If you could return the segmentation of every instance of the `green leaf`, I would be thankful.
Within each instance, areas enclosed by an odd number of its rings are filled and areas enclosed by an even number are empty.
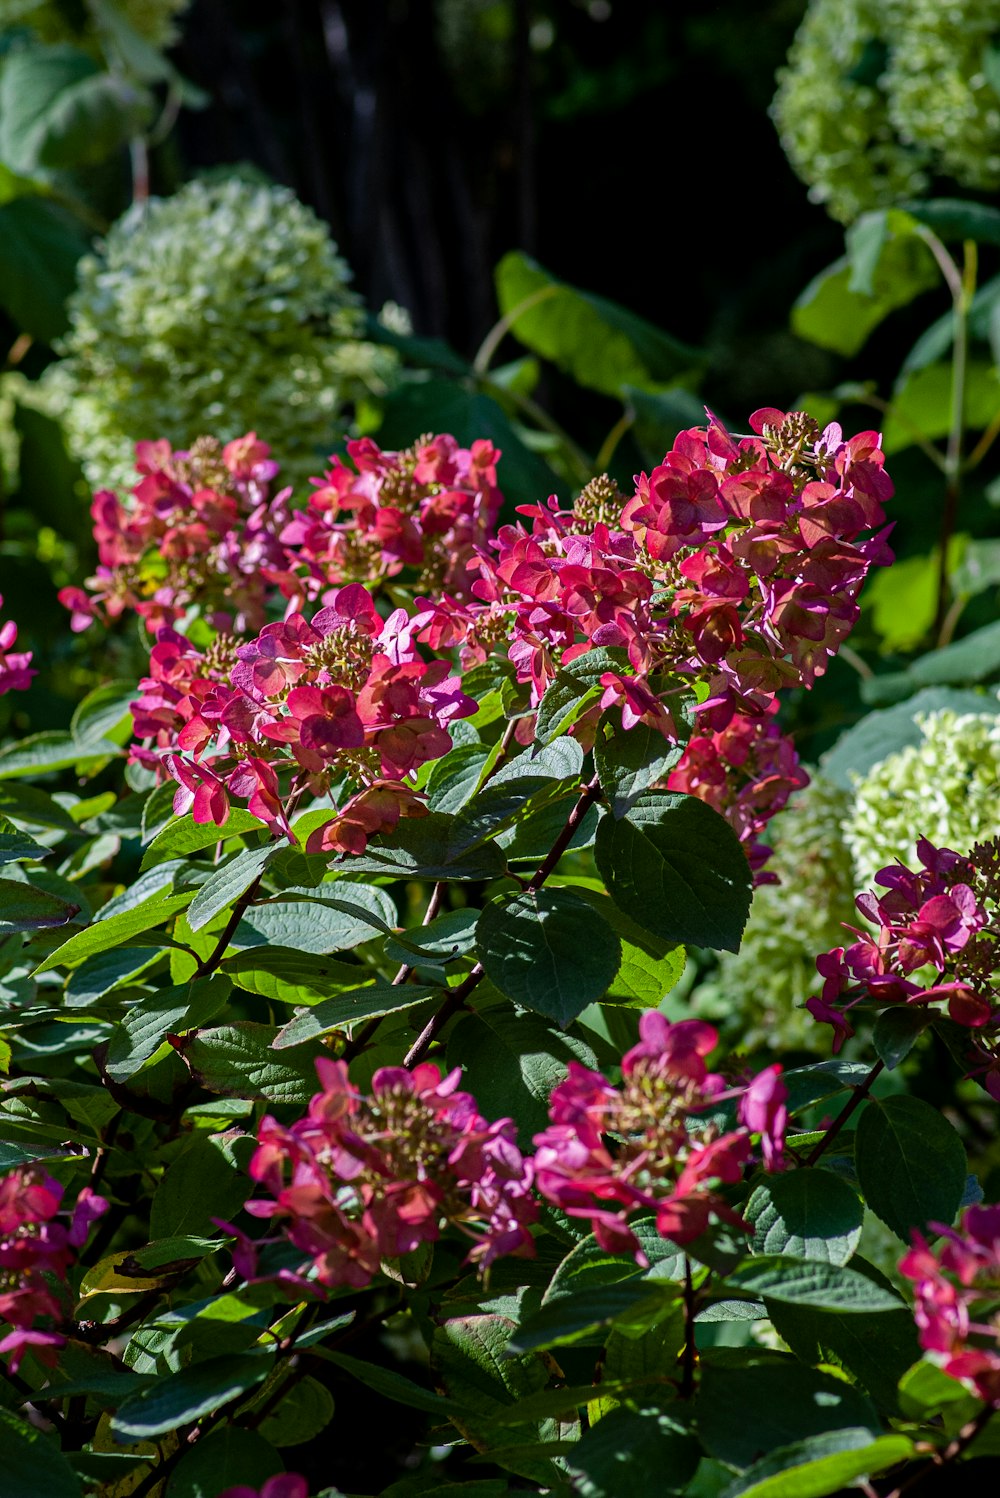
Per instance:
[[[599,648],[589,650],[558,670],[544,693],[538,708],[535,731],[538,743],[548,744],[557,737],[565,734],[584,708],[588,707],[602,695],[601,676],[608,672],[629,675],[633,674],[625,650],[617,648]]]
[[[77,965],[90,956],[119,947],[127,940],[162,925],[187,906],[192,898],[192,891],[166,897],[158,892],[136,907],[94,922],[91,926],[71,937],[45,959],[35,970],[35,976],[57,967]]]
[[[911,1308],[900,1305],[895,1311],[846,1315],[802,1305],[795,1305],[768,1299],[768,1313],[775,1330],[805,1365],[824,1363],[840,1366],[856,1379],[882,1409],[898,1414],[897,1384],[902,1375],[921,1354]]]
[[[782,1447],[816,1435],[846,1428],[865,1429],[872,1440],[880,1434],[880,1421],[868,1400],[847,1382],[787,1358],[779,1363],[759,1363],[746,1368],[704,1367],[696,1406],[698,1431],[705,1449],[713,1456],[735,1467],[748,1467],[776,1447]],[[732,1418],[737,1409],[740,1419]]]
[[[857,1248],[861,1235],[863,1219],[863,1205],[855,1191],[837,1175],[822,1169],[802,1168],[789,1173],[772,1176],[753,1190],[743,1216],[754,1228],[754,1252],[782,1255],[839,1265],[846,1264]]]
[[[19,932],[30,932],[51,929],[67,924],[79,913],[80,906],[67,901],[25,882],[0,878],[0,937]]]
[[[480,845],[489,838],[525,822],[552,801],[565,798],[575,791],[583,762],[583,751],[575,741],[562,736],[532,754],[522,754],[502,766],[476,795],[473,801],[456,816],[450,836],[450,845],[453,850],[466,850]]]
[[[902,1094],[882,1099],[869,1099],[856,1129],[855,1161],[861,1186],[870,1208],[908,1245],[912,1228],[925,1230],[931,1220],[951,1225],[962,1201],[967,1171],[966,1153],[959,1134],[937,1108],[911,1095]]]
[[[632,1498],[664,1498],[665,1494],[684,1490],[697,1469],[701,1455],[698,1441],[674,1413],[652,1409],[640,1412],[617,1408],[599,1420],[572,1448],[566,1459],[572,1470],[580,1474],[572,1490],[583,1498],[622,1498],[623,1493]]]
[[[0,813],[0,864],[22,861],[39,861],[51,856],[52,850],[36,842],[31,836],[17,828],[13,823]]]
[[[209,877],[197,892],[187,912],[187,923],[192,931],[200,930],[222,911],[228,908],[258,880],[269,862],[278,850],[276,843],[261,847],[246,849],[238,853]]]
[[[58,206],[38,197],[22,197],[0,205],[0,303],[20,330],[50,345],[69,327],[65,305],[76,284],[76,265],[89,246],[77,222]],[[7,768],[16,758],[20,765],[24,761],[17,752],[23,743],[0,755],[5,767],[0,773],[21,773]]]
[[[268,1478],[284,1471],[283,1463],[271,1444],[262,1435],[238,1426],[227,1424],[210,1433],[184,1454],[171,1475],[167,1492],[169,1498],[213,1498],[231,1487],[242,1485],[255,1489]]]
[[[902,205],[906,213],[928,227],[940,238],[946,241],[963,241],[969,239],[992,245],[1000,245],[1000,211],[990,205],[962,199],[934,199],[908,202]]]
[[[19,740],[0,750],[0,777],[4,778],[74,768],[83,776],[104,765],[109,759],[121,757],[122,752],[119,746],[108,741],[96,740],[80,743],[65,731],[44,731]],[[4,227],[0,208],[0,285],[2,285]]]
[[[793,1258],[783,1255],[768,1255],[746,1261],[728,1277],[727,1288],[744,1290],[756,1298],[847,1313],[891,1312],[899,1309],[901,1301],[896,1293],[885,1289],[856,1270],[825,1262]]]
[[[409,983],[394,985],[384,979],[373,983],[349,989],[319,1003],[297,1015],[278,1032],[273,1043],[275,1051],[297,1046],[359,1020],[379,1017],[411,1007],[432,997],[444,998],[446,990],[429,986]]]
[[[0,1406],[0,1462],[2,1466],[4,1498],[57,1498],[81,1498],[82,1492],[80,1481],[52,1438],[34,1426],[20,1419],[8,1409]]]
[[[510,251],[499,263],[495,275],[500,312],[511,321],[511,331],[524,345],[553,362],[584,387],[617,397],[624,385],[639,387],[664,383],[701,362],[702,355],[616,303],[565,284],[521,251]]]
[[[271,1369],[271,1360],[261,1355],[246,1354],[211,1358],[157,1380],[155,1385],[125,1400],[112,1419],[112,1435],[123,1444],[152,1439],[211,1413],[263,1381]]]
[[[952,572],[951,581],[956,593],[961,596],[970,598],[1000,585],[1000,541],[995,539],[971,540],[966,541],[959,563]]]
[[[960,714],[1000,712],[1000,703],[994,697],[969,691],[960,691],[944,688],[926,688],[894,706],[870,713],[841,735],[834,746],[821,760],[822,773],[843,789],[852,790],[855,776],[860,778],[889,755],[909,746],[921,743],[923,736],[916,719],[916,714],[926,714],[947,708]]]
[[[251,947],[224,960],[221,967],[237,986],[248,992],[259,994],[273,1002],[301,1005],[313,1005],[347,990],[356,990],[360,980],[366,976],[366,968],[280,946]]]
[[[461,744],[452,749],[445,757],[434,764],[426,784],[428,804],[431,811],[454,814],[461,810],[477,790],[483,769],[491,752],[481,744]]]
[[[161,990],[137,999],[124,1014],[109,1042],[105,1059],[106,1070],[114,1080],[123,1081],[134,1075],[155,1053],[166,1036],[192,1027],[213,1017],[226,1002],[231,986],[228,978],[216,975]]]
[[[950,363],[938,363],[905,373],[897,384],[883,428],[882,447],[887,456],[903,450],[921,438],[932,441],[946,436],[951,428],[952,370]],[[977,431],[986,428],[1000,409],[1000,383],[993,365],[983,360],[971,360],[966,371],[963,408],[964,429]]]
[[[185,1056],[193,1075],[208,1091],[221,1095],[265,1100],[276,1103],[305,1103],[318,1090],[314,1060],[324,1053],[321,1047],[311,1046],[291,1057],[281,1055],[272,1049],[276,1032],[272,1027],[252,1022],[240,1022],[200,1032],[186,1047]]]
[[[636,800],[627,816],[618,821],[606,814],[599,824],[595,849],[596,865],[615,904],[639,925],[665,940],[736,952],[751,904],[751,877],[747,860],[737,837],[723,817],[697,798],[679,793],[645,791]]]
[[[620,938],[622,949],[621,964],[602,1001],[606,1004],[657,1006],[676,984],[685,970],[687,955],[684,947],[651,934],[625,915],[603,891],[581,886],[578,891]],[[571,877],[566,882],[571,887],[577,887]]]
[[[936,549],[927,554],[896,561],[892,567],[881,569],[872,579],[865,596],[866,604],[870,605],[870,619],[885,651],[910,651],[918,646],[934,625],[937,600],[939,565],[939,553]],[[948,545],[948,574],[953,574],[967,543],[966,536],[952,536]]]
[[[651,1267],[647,1272],[639,1269],[631,1255],[612,1253],[600,1246],[592,1233],[583,1238],[560,1263],[543,1298],[543,1306],[576,1295],[581,1291],[595,1290],[624,1281],[636,1281],[646,1278],[662,1281],[679,1282],[684,1278],[684,1255],[656,1232],[654,1215],[648,1214],[631,1221],[630,1227]]]
[[[680,1286],[638,1278],[631,1278],[564,1295],[546,1302],[541,1309],[525,1319],[509,1341],[514,1351],[525,1352],[567,1345],[583,1341],[592,1344],[595,1332],[602,1334],[596,1340],[602,1343],[606,1329],[619,1322],[628,1326],[648,1328],[670,1312],[680,1293]]]
[[[928,1361],[921,1361],[908,1370],[899,1381],[900,1404],[905,1417],[926,1422],[950,1407],[971,1402],[973,1415],[979,1402],[962,1383]]]
[[[487,975],[498,989],[517,1003],[564,1025],[604,994],[621,963],[621,945],[616,935],[581,897],[567,889],[541,889],[491,901],[485,906],[476,928],[477,949]]]
[[[924,1031],[940,1017],[936,1012],[928,1008],[898,1006],[884,1010],[877,1016],[872,1034],[872,1043],[877,1054],[889,1071],[894,1070],[909,1053]]]
[[[554,1028],[532,1013],[517,1013],[507,1006],[480,1010],[461,1019],[450,1035],[447,1054],[449,1067],[461,1065],[465,1068],[465,1080],[486,1118],[514,1117],[522,1149],[530,1149],[533,1135],[547,1127],[550,1092],[566,1077],[567,1065],[571,1059],[596,1069],[596,1056],[585,1041]]]
[[[932,651],[921,657],[910,667],[907,675],[918,687],[944,683],[989,681],[1000,672],[1000,622],[994,622],[939,650]],[[993,704],[986,698],[986,706],[979,710],[990,711]]]
[[[231,837],[253,831],[265,831],[265,824],[248,812],[238,808],[231,808],[226,821],[222,826],[195,823],[189,816],[176,818],[155,835],[144,855],[140,868],[143,872],[164,860],[180,858],[205,848],[218,844]]]
[[[431,812],[425,817],[403,819],[390,839],[383,844],[370,844],[363,854],[351,856],[343,872],[370,873],[392,877],[461,880],[487,880],[500,877],[507,866],[502,852],[493,842],[466,849],[456,849],[451,842],[459,819]]]
[[[248,909],[234,936],[234,944],[242,947],[262,945],[288,947],[297,951],[320,955],[352,948],[394,928],[398,918],[395,904],[385,891],[377,887],[351,883],[326,883],[311,889],[284,890],[277,899],[263,902]]]
[[[899,1435],[882,1436],[873,1441],[868,1429],[847,1429],[837,1432],[830,1432],[775,1450],[736,1479],[726,1488],[720,1498],[820,1498],[838,1492],[857,1479],[875,1475],[908,1459],[914,1452],[913,1442],[907,1437]]]
[[[164,954],[164,948],[160,946],[116,948],[88,959],[72,972],[66,987],[67,1003],[80,1007],[90,1006],[121,985],[136,977]]]
[[[181,1153],[174,1158],[166,1170],[154,1195],[150,1211],[150,1234],[155,1239],[187,1234],[211,1234],[215,1217],[227,1220],[241,1208],[248,1194],[246,1169],[256,1144],[251,1137],[234,1134],[195,1134]]]
[[[47,793],[36,787],[12,781],[0,783],[0,813],[16,822],[26,822],[30,825],[72,832],[77,831],[77,826],[66,810]]]
[[[454,1412],[458,1412],[460,1407],[453,1401],[433,1391],[422,1387],[411,1380],[391,1370],[339,1352],[324,1351],[324,1358],[350,1374],[361,1383],[375,1392],[396,1402],[443,1418]]]
[[[274,1445],[282,1448],[302,1444],[315,1438],[327,1427],[334,1415],[334,1400],[328,1389],[314,1377],[308,1376],[295,1383],[284,1393],[278,1406],[262,1423],[259,1428],[262,1435]]]
[[[141,34],[129,20],[127,11],[112,0],[88,0],[89,6],[96,18],[103,34],[102,43],[118,58],[126,73],[146,83],[167,83],[175,96],[188,108],[197,109],[205,107],[209,101],[209,96],[180,74],[169,60]]]
[[[658,731],[641,722],[626,732],[621,726],[619,713],[608,713],[601,718],[594,747],[595,764],[613,816],[618,819],[626,815],[639,796],[656,782],[664,781],[684,753],[682,745],[669,743]]]
[[[78,163],[60,158],[66,143],[65,102],[69,100],[69,137],[72,142],[72,100],[79,88],[99,75],[97,64],[85,53],[69,45],[23,47],[7,54],[0,76],[0,159],[14,171],[30,177],[41,167],[63,167]]]
[[[915,231],[915,225],[903,214],[891,209],[887,221],[887,231],[871,273],[871,293],[850,288],[864,279],[866,272],[863,266],[857,276],[849,258],[844,256],[814,278],[797,299],[792,310],[792,330],[801,338],[848,357],[859,352],[872,332],[886,317],[938,283],[939,273],[931,251]],[[863,246],[870,260],[870,246]]]

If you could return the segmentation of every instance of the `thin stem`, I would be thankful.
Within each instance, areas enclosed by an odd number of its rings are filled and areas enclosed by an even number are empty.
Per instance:
[[[230,941],[246,910],[256,896],[263,878],[263,870],[253,881],[236,902],[228,920],[211,954],[200,963],[193,976],[197,979],[208,975],[219,965],[229,945]]]
[[[845,645],[841,645],[839,653],[842,659],[854,669],[863,680],[871,679],[874,674],[872,669],[852,647]]]
[[[129,148],[132,176],[132,204],[147,203],[150,194],[149,157],[147,143],[143,136],[135,136],[129,143]]]
[[[950,425],[945,458],[946,489],[939,536],[937,599],[935,630],[941,632],[948,606],[948,558],[949,544],[957,522],[962,488],[966,388],[969,350],[968,314],[976,280],[977,254],[974,241],[966,241],[964,248],[964,262],[961,274],[949,254],[944,253],[954,275],[946,272],[942,258],[938,257],[953,297],[954,335],[953,341]]]
[[[481,378],[487,374],[495,354],[503,340],[524,313],[555,294],[557,287],[553,284],[539,288],[513,307],[510,311],[499,319],[488,332],[474,358],[472,368],[474,374]]]
[[[864,1082],[853,1088],[851,1097],[826,1131],[807,1158],[805,1164],[810,1167],[815,1164],[827,1149],[856,1110],[868,1095],[873,1084],[884,1068],[884,1063],[880,1058],[872,1068]]]
[[[942,622],[937,639],[937,645],[940,649],[951,642],[960,617],[970,599],[965,595],[959,594],[953,600]]]
[[[976,445],[965,461],[964,471],[968,472],[974,470],[984,458],[1000,433],[1000,410],[998,410]]]
[[[685,1271],[683,1299],[685,1324],[685,1339],[682,1355],[682,1374],[678,1394],[681,1399],[691,1399],[695,1390],[695,1374],[697,1359],[697,1351],[695,1339],[695,1321],[696,1301],[693,1283],[692,1267],[690,1259],[685,1255],[684,1263]]]
[[[419,1062],[448,1022],[464,1005],[467,999],[486,975],[483,965],[478,962],[463,982],[450,992],[444,1002],[425,1027],[404,1059],[404,1066],[410,1068]],[[596,775],[582,790],[553,846],[526,888],[529,893],[539,890],[554,870],[577,828],[588,810],[601,794],[599,779]]]
[[[595,459],[595,468],[598,473],[602,473],[607,469],[620,442],[634,424],[635,420],[635,413],[626,409],[608,433]]]

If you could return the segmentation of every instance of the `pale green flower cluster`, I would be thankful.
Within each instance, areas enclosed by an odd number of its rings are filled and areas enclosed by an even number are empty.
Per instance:
[[[93,486],[131,483],[135,441],[163,437],[182,448],[203,432],[227,440],[253,429],[270,444],[289,482],[312,475],[342,434],[347,404],[385,393],[398,367],[395,352],[361,338],[364,321],[359,299],[349,288],[349,268],[339,256],[326,226],[286,188],[233,179],[190,183],[172,198],[136,205],[110,229],[101,256],[81,261],[78,289],[70,303],[71,326],[62,348],[68,357],[46,374],[47,385],[59,402],[68,442]]]
[[[925,836],[934,844],[965,853],[979,840],[1000,833],[1000,717],[993,714],[957,714],[951,709],[916,716],[923,735],[921,742],[896,752],[872,768],[857,784],[853,806],[844,826],[844,837],[856,868],[859,889],[870,888],[875,872],[897,858],[913,867],[917,837]]]
[[[984,56],[1000,30],[1000,3],[995,0],[893,0],[899,19],[892,46],[886,85],[891,121],[902,142],[933,153],[937,170],[969,188],[990,191],[1000,186],[1000,97],[984,72]]]
[[[851,222],[863,211],[922,195],[935,175],[948,175],[963,187],[988,190],[1000,186],[1000,99],[985,76],[984,61],[990,38],[1000,31],[1000,0],[812,0],[779,76],[772,112],[785,151],[795,171],[809,185],[811,197],[842,222]]]
[[[850,808],[850,795],[815,771],[810,782],[769,825],[766,836],[775,849],[767,867],[781,882],[758,887],[754,894],[750,916],[738,954],[723,953],[715,972],[692,993],[695,1012],[717,1025],[728,1038],[744,1047],[816,1047],[817,1024],[800,1006],[817,990],[816,955],[843,941],[842,922],[855,920],[853,869],[841,828]]]
[[[75,7],[57,3],[53,0],[0,0],[0,29],[17,25],[29,27],[46,43],[85,41],[98,27],[86,3]],[[192,0],[111,0],[111,4],[133,30],[151,45],[161,50],[169,47],[179,38],[175,20],[190,4]]]

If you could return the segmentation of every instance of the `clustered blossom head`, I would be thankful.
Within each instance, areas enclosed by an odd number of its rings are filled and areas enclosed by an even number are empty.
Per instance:
[[[714,1028],[694,1019],[671,1024],[659,1011],[646,1011],[640,1022],[640,1042],[622,1058],[622,1085],[616,1088],[601,1074],[571,1060],[567,1078],[551,1094],[549,1127],[535,1138],[534,1172],[538,1191],[569,1215],[588,1219],[598,1243],[612,1253],[632,1253],[640,1265],[646,1261],[628,1219],[637,1212],[654,1211],[658,1233],[678,1244],[690,1243],[704,1232],[714,1216],[741,1228],[746,1226],[715,1188],[741,1180],[743,1166],[752,1159],[751,1132],[760,1134],[766,1168],[782,1168],[786,1091],[777,1066],[770,1067],[740,1092],[741,1127],[722,1135],[713,1125],[697,1126],[698,1114],[727,1094],[722,1077],[708,1072],[704,1060],[718,1043]]]
[[[824,981],[821,996],[811,998],[806,1005],[815,1018],[835,1028],[834,1051],[854,1032],[847,1013],[861,1003],[923,1005],[945,1001],[949,1017],[958,1024],[983,1032],[982,1045],[989,1045],[987,1032],[993,1028],[998,1004],[991,977],[996,961],[995,936],[986,904],[996,904],[996,856],[989,845],[978,845],[968,858],[920,839],[916,845],[921,867],[915,872],[900,863],[881,869],[874,879],[884,893],[872,891],[859,895],[854,903],[875,931],[850,928],[857,940],[846,948],[838,947],[817,958],[816,966]]]
[[[1000,1205],[983,1205],[966,1208],[958,1230],[933,1222],[929,1227],[942,1237],[933,1249],[919,1232],[913,1232],[913,1246],[900,1262],[900,1272],[915,1283],[915,1316],[921,1344],[945,1373],[969,1386],[979,1398],[991,1405],[1000,1404]]]
[[[709,412],[708,427],[682,432],[660,466],[637,478],[635,494],[626,501],[605,478],[591,483],[570,512],[556,502],[520,509],[532,524],[503,526],[492,550],[477,553],[473,600],[427,599],[419,616],[420,637],[435,649],[459,646],[465,668],[485,660],[501,640],[536,705],[559,668],[598,647],[619,664],[601,674],[602,697],[574,731],[584,735],[602,710],[618,705],[625,730],[643,722],[673,740],[680,737],[677,715],[681,694],[698,682],[705,697],[698,710],[699,736],[680,775],[695,793],[722,804],[759,863],[755,834],[803,780],[792,747],[771,727],[752,728],[753,720],[768,719],[783,686],[812,686],[859,616],[856,596],[871,565],[891,561],[884,530],[864,540],[861,533],[884,524],[883,502],[893,494],[876,432],[866,432],[846,441],[836,422],[822,431],[809,416],[766,408],[750,417],[754,435],[735,440]],[[719,763],[748,765],[752,745],[762,761],[758,780],[720,794]],[[736,724],[728,741],[707,742]]]
[[[312,1099],[306,1116],[287,1128],[268,1115],[258,1129],[259,1146],[249,1165],[250,1175],[272,1195],[247,1203],[249,1213],[281,1223],[286,1236],[305,1256],[321,1286],[365,1287],[386,1259],[394,1259],[439,1238],[444,1225],[455,1226],[472,1240],[469,1259],[485,1267],[504,1254],[533,1255],[530,1227],[538,1212],[531,1194],[531,1168],[517,1148],[512,1120],[486,1122],[470,1094],[458,1091],[459,1070],[443,1078],[436,1064],[424,1062],[411,1072],[396,1066],[376,1071],[369,1095],[362,1095],[350,1082],[345,1064],[323,1058],[316,1062],[322,1089]],[[251,1277],[256,1271],[256,1245],[238,1232],[237,1267]]]
[[[8,620],[0,624],[0,697],[9,691],[26,690],[30,687],[32,677],[38,673],[31,667],[32,651],[14,651],[18,633],[18,627],[14,621]],[[3,603],[3,598],[0,594],[0,608]]]
[[[404,451],[384,451],[369,437],[346,444],[354,469],[335,456],[322,481],[318,481],[305,509],[297,513],[280,535],[292,563],[305,573],[298,586],[312,599],[331,585],[355,581],[371,584],[397,575],[405,568],[417,569],[417,590],[444,590],[458,599],[467,597],[470,583],[468,562],[493,536],[502,501],[495,472],[501,453],[483,438],[462,449],[453,436],[425,436]]]
[[[307,789],[317,796],[328,793],[335,781],[347,779],[348,798],[308,840],[308,852],[361,852],[373,833],[393,830],[401,817],[424,814],[426,808],[408,780],[414,770],[451,749],[450,721],[476,712],[476,703],[464,695],[447,661],[423,662],[413,645],[411,622],[402,608],[383,622],[367,589],[355,583],[329,593],[330,602],[309,621],[296,612],[266,628],[244,645],[220,641],[204,655],[171,630],[162,631],[151,656],[151,675],[140,683],[142,695],[132,707],[136,733],[145,742],[132,752],[135,760],[161,768],[179,784],[173,807],[179,815],[193,809],[194,821],[224,823],[234,796],[278,835],[290,835],[287,808]]]
[[[809,785],[809,776],[800,764],[793,745],[771,716],[751,718],[738,713],[722,731],[694,736],[685,747],[681,760],[668,778],[668,788],[696,795],[727,817],[743,843],[757,884],[776,883],[779,876],[762,868],[773,850],[757,836],[772,818],[785,807],[792,792]]]
[[[66,1340],[59,1332],[38,1325],[39,1321],[61,1322],[67,1307],[59,1291],[77,1249],[86,1241],[92,1221],[107,1209],[108,1203],[86,1186],[80,1193],[68,1224],[59,1220],[63,1187],[37,1166],[25,1166],[0,1179],[0,1322],[7,1322],[12,1329],[0,1339],[0,1355],[10,1354],[10,1370],[15,1373],[26,1351],[30,1349],[45,1363],[54,1364],[56,1351]]]
[[[91,506],[100,565],[83,589],[71,586],[60,591],[60,601],[72,611],[71,627],[78,631],[135,611],[152,633],[178,622],[193,605],[219,630],[258,628],[265,622],[267,601],[288,562],[278,534],[289,519],[287,489],[271,499],[271,483],[278,471],[268,446],[252,432],[223,446],[211,437],[199,438],[189,451],[173,451],[166,440],[139,442],[136,447],[136,466],[140,476],[126,505],[110,490],[99,490]]]

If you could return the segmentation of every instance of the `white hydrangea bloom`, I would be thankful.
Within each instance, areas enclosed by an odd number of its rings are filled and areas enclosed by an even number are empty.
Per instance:
[[[313,475],[342,434],[345,405],[368,394],[383,394],[398,365],[394,351],[362,340],[363,312],[326,226],[286,188],[232,179],[190,183],[173,197],[133,207],[111,228],[100,255],[81,262],[78,289],[70,303],[71,327],[63,346],[68,358],[46,375],[50,390],[61,403],[69,443],[94,487],[132,482],[132,447],[137,440],[165,437],[181,448],[205,432],[226,440],[253,429],[271,445],[289,481]]]
[[[994,714],[957,714],[952,710],[944,709],[917,717],[923,740],[888,756],[857,782],[853,808],[844,823],[844,836],[857,870],[858,890],[870,887],[876,872],[897,858],[913,866],[917,837],[924,836],[937,846],[946,846],[964,854],[977,841],[1000,832],[1000,717]]]

